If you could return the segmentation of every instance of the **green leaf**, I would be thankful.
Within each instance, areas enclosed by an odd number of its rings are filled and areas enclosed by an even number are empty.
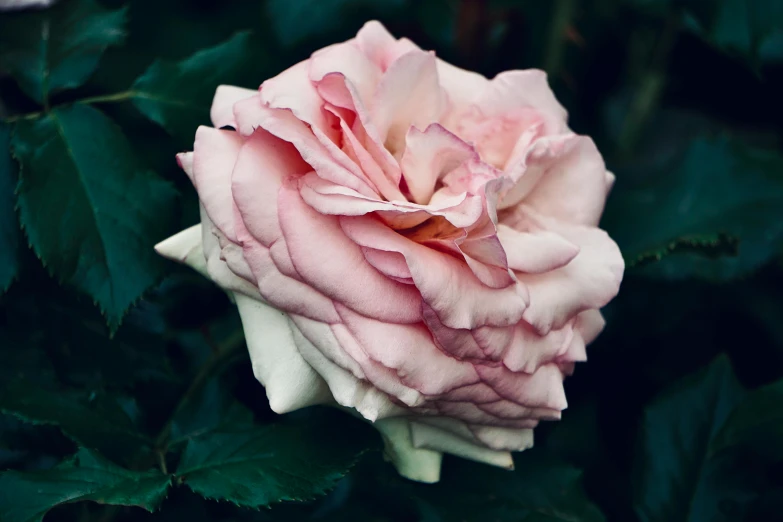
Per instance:
[[[746,274],[774,257],[783,243],[783,158],[777,154],[751,149],[723,138],[712,140],[695,140],[678,164],[653,176],[647,184],[631,187],[623,185],[623,177],[619,178],[616,189],[609,201],[603,225],[620,246],[629,266],[653,257],[663,259],[645,269],[648,275],[673,279],[691,277],[724,280]],[[732,253],[736,249],[736,255],[716,258],[716,254]],[[662,256],[669,251],[675,251],[672,255]],[[683,250],[696,250],[700,253],[687,252]]]
[[[671,15],[676,8],[681,13],[684,27],[725,52],[740,55],[752,61],[772,61],[779,58],[764,48],[777,44],[773,41],[780,38],[780,30],[783,25],[783,4],[776,0],[716,0],[706,2],[702,0],[628,0],[629,3],[660,15]]]
[[[72,459],[54,469],[38,472],[28,472],[6,471],[0,475],[0,520],[7,522],[40,522],[48,511],[58,505],[87,500],[110,505],[137,506],[151,512],[158,506],[165,496],[170,484],[170,477],[155,471],[143,472],[131,471],[117,466],[84,449],[80,449]]]
[[[129,462],[150,446],[151,442],[136,426],[117,401],[105,395],[94,393],[89,397],[66,390],[48,390],[36,385],[30,384],[25,380],[12,382],[4,384],[0,393],[0,410],[32,423],[56,425],[71,438],[87,448],[96,450],[108,457],[116,460]]]
[[[582,487],[582,471],[563,463],[544,450],[534,449],[513,455],[515,470],[511,472],[460,459],[449,459],[445,462],[441,482],[429,488],[422,498],[430,503],[441,516],[437,519],[446,522],[457,520],[461,522],[506,521],[547,522],[568,521],[592,522],[604,520],[603,514],[587,497]]]
[[[213,378],[206,384],[197,397],[186,403],[181,410],[176,412],[173,418],[169,444],[175,446],[214,431],[224,431],[252,429],[253,417],[252,412],[240,403],[227,391],[229,387],[218,378]]]
[[[56,109],[39,119],[18,122],[12,141],[15,153],[22,165],[18,190],[20,218],[33,249],[54,276],[88,294],[99,306],[112,330],[118,326],[125,311],[162,274],[162,264],[151,247],[167,232],[167,222],[175,194],[170,185],[140,168],[135,155],[120,129],[102,113],[90,106],[78,105]]]
[[[92,0],[69,0],[60,2],[53,8],[41,11],[5,14],[0,19],[0,69],[7,69],[15,78],[24,92],[39,103],[46,103],[50,94],[65,89],[74,88],[83,84],[95,69],[101,56],[108,46],[122,43],[125,36],[124,30],[126,9],[111,11],[104,9]]]
[[[189,441],[184,451],[176,475],[194,491],[208,498],[230,501],[241,506],[259,508],[283,500],[309,500],[330,490],[348,471],[363,452],[377,444],[378,438],[369,427],[336,411],[305,411],[301,421],[262,426],[250,426],[229,431],[214,431]]]
[[[733,411],[725,425],[712,445],[711,450],[715,453],[738,446],[750,447],[755,451],[776,460],[783,460],[783,379],[769,385],[750,392],[739,406]]]
[[[635,509],[642,521],[689,522],[715,522],[741,520],[739,514],[755,496],[751,488],[752,482],[742,475],[742,466],[725,459],[716,458],[708,451],[735,406],[742,400],[744,391],[734,377],[730,362],[725,356],[720,356],[708,368],[692,378],[680,383],[657,398],[645,411],[641,435],[640,451],[635,466]]]
[[[753,60],[759,57],[762,46],[783,26],[783,4],[776,0],[723,0],[707,3],[692,0],[686,2],[687,10],[686,26],[717,47],[725,51],[742,55]]]
[[[241,32],[217,46],[199,51],[179,63],[170,63],[157,60],[136,80],[131,88],[131,96],[136,107],[146,116],[160,125],[184,143],[192,144],[195,131],[200,124],[209,124],[209,111],[216,88],[221,84],[231,84],[237,80],[245,68],[253,67],[251,37],[249,32]]]
[[[19,226],[14,207],[15,166],[10,154],[10,143],[11,129],[8,124],[0,122],[0,292],[5,291],[17,275],[19,268]]]
[[[387,14],[392,10],[403,7],[407,3],[403,0],[302,0],[298,1],[282,0],[268,0],[266,4],[269,15],[274,22],[273,28],[279,39],[285,45],[291,45],[315,36],[320,36],[346,25],[344,18],[360,10],[369,10],[376,18],[380,14]],[[373,17],[367,16],[365,20]]]

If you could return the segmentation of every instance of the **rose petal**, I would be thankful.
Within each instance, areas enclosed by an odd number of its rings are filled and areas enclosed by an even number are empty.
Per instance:
[[[326,383],[300,355],[293,338],[292,328],[285,314],[258,301],[241,295],[236,295],[236,302],[241,318],[255,377],[265,386],[271,409],[277,413],[285,413],[308,406],[331,402],[333,398]]]
[[[386,278],[367,263],[359,246],[346,237],[336,218],[320,214],[306,204],[294,187],[284,186],[279,194],[278,211],[281,227],[294,265],[305,281],[328,297],[364,314],[380,320],[399,323],[417,322],[421,319],[418,293],[415,288]]]
[[[527,296],[524,287],[515,283],[503,289],[492,289],[482,284],[464,263],[448,255],[437,252],[413,242],[394,232],[376,220],[366,217],[340,217],[340,224],[347,235],[359,245],[379,250],[398,252],[404,256],[416,285],[423,299],[435,312],[443,323],[453,328],[474,328],[483,324],[503,325],[514,324],[520,320],[527,303]]]
[[[402,155],[405,141],[405,136],[412,125],[422,129],[438,120],[445,107],[445,99],[439,81],[434,53],[415,50],[405,54],[393,62],[383,76],[377,88],[371,111],[372,120],[379,133],[379,137],[389,151]]]
[[[521,232],[500,223],[498,227],[497,236],[506,254],[509,268],[526,273],[544,273],[564,266],[576,257],[579,252],[579,247],[552,232],[544,230],[532,232]]]
[[[545,120],[547,128],[547,134],[555,134],[563,132],[567,129],[566,124],[567,112],[557,100],[548,83],[546,74],[543,70],[529,69],[502,72],[486,84],[485,89],[474,99],[474,104],[487,116],[493,116],[506,114],[519,108],[529,107],[539,112]]]
[[[231,189],[231,174],[244,141],[241,135],[232,131],[214,129],[209,127],[201,126],[196,133],[192,164],[194,184],[199,194],[199,198],[211,220],[227,238],[236,242]]]
[[[239,152],[233,170],[231,188],[234,202],[244,225],[250,234],[267,247],[282,236],[278,221],[277,202],[278,194],[284,180],[290,176],[303,174],[312,168],[304,162],[295,148],[290,144],[274,136],[263,129],[257,129],[247,140]]]
[[[217,87],[213,100],[210,112],[210,118],[215,128],[221,128],[225,126],[237,127],[233,109],[235,103],[248,98],[259,95],[259,91],[228,85],[221,85]]]
[[[570,224],[535,215],[531,209],[520,207],[517,211],[517,217],[521,215],[533,216],[544,227],[563,237],[580,248],[579,254],[565,266],[551,271],[539,274],[516,274],[528,286],[532,305],[526,309],[523,317],[543,335],[553,328],[560,328],[569,320],[584,310],[600,308],[608,303],[618,292],[624,269],[624,262],[618,247],[605,232],[597,228]]]
[[[444,176],[459,166],[462,162],[472,158],[478,159],[477,154],[472,147],[438,124],[431,124],[423,132],[414,127],[410,128],[405,137],[405,149],[401,161],[401,168],[409,190],[415,202],[421,204],[427,204],[430,200],[437,182]]]

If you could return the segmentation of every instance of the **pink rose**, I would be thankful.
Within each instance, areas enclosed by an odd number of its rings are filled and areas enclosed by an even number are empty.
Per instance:
[[[555,98],[541,70],[507,71],[490,80],[447,64],[406,39],[395,39],[378,22],[370,22],[350,41],[328,47],[262,84],[258,92],[224,85],[217,90],[211,113],[214,128],[198,128],[193,152],[178,155],[179,163],[194,183],[202,205],[202,223],[157,245],[160,254],[192,265],[236,297],[257,378],[265,385],[272,408],[280,414],[313,404],[336,404],[357,412],[383,432],[389,457],[403,475],[422,481],[438,481],[442,452],[511,468],[511,452],[532,446],[532,429],[542,420],[558,419],[566,405],[562,381],[586,355],[585,347],[605,325],[599,310],[617,294],[625,265],[617,246],[597,225],[613,180],[592,140],[568,130],[565,111]]]

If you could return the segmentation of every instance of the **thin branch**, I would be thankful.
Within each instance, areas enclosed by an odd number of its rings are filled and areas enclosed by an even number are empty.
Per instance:
[[[133,91],[123,91],[115,94],[95,96],[81,99],[72,103],[86,104],[103,103],[107,103],[123,101],[136,97],[137,93]]]
[[[240,350],[244,345],[244,336],[241,330],[224,341],[217,352],[213,354],[201,368],[192,381],[156,438],[155,445],[156,450],[165,453],[168,448],[168,441],[175,417],[197,394],[211,377],[224,369],[227,364],[240,354]]]

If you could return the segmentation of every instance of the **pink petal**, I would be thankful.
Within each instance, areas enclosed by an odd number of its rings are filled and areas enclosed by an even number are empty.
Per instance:
[[[417,390],[426,395],[439,395],[461,386],[478,382],[478,377],[471,364],[458,361],[438,349],[434,344],[427,328],[422,324],[390,324],[365,317],[337,304],[338,311],[348,329],[367,355],[374,361],[393,371],[399,380],[406,386]]]
[[[389,252],[362,247],[362,251],[368,263],[386,276],[397,281],[409,284],[413,284],[413,280],[411,274],[404,257],[400,254],[396,252]]]
[[[520,320],[527,303],[527,296],[524,287],[516,283],[502,289],[493,289],[485,286],[474,276],[466,264],[449,255],[438,252],[409,240],[391,230],[376,220],[363,217],[340,217],[340,224],[345,232],[353,241],[362,246],[379,250],[398,252],[405,257],[413,279],[423,299],[435,312],[444,324],[453,328],[473,328],[484,324],[503,325],[514,324]]]
[[[556,363],[540,366],[534,374],[515,373],[502,366],[492,367],[481,365],[476,365],[476,369],[483,381],[488,383],[501,396],[517,404],[523,404],[528,407],[545,408],[559,410],[565,409],[567,405],[565,394],[562,384],[562,375]]]
[[[259,127],[248,139],[239,151],[233,171],[231,189],[236,207],[249,233],[267,247],[282,236],[278,222],[277,199],[284,180],[290,176],[302,174],[311,170],[311,166],[304,162],[295,147]]]
[[[375,92],[376,87],[382,75],[382,71],[379,66],[369,59],[353,41],[340,44],[336,44],[315,52],[309,61],[309,78],[311,82],[319,82],[329,74],[339,73],[355,87],[360,99],[365,106],[370,103]]]
[[[502,245],[507,257],[509,268],[526,273],[541,273],[550,271],[568,264],[579,252],[579,247],[552,232],[541,230],[532,232],[528,231],[522,232],[505,225],[499,224],[497,235]]]
[[[375,212],[379,213],[386,222],[393,223],[396,228],[407,228],[416,226],[434,216],[441,216],[458,228],[470,226],[478,219],[481,211],[481,202],[479,198],[463,195],[446,201],[444,206],[427,206],[404,202],[389,202],[367,197],[349,188],[326,181],[311,173],[303,177],[300,184],[301,196],[308,204],[322,214],[335,215],[357,216]]]
[[[331,127],[322,108],[323,102],[315,87],[309,78],[309,61],[303,61],[289,68],[273,78],[266,80],[260,87],[260,99],[263,104],[272,109],[286,109],[291,111],[296,118],[312,127],[320,130],[327,135],[336,137],[336,133]]]
[[[414,127],[409,128],[405,138],[405,149],[401,161],[401,168],[409,190],[416,203],[425,204],[430,201],[437,182],[446,174],[458,167],[462,162],[472,158],[477,158],[477,154],[472,147],[438,124],[431,124],[423,132]]]
[[[257,96],[260,91],[227,85],[219,85],[214,96],[210,112],[210,117],[214,127],[219,128],[227,126],[237,127],[233,109],[235,103],[250,97]]]
[[[195,187],[195,180],[193,172],[193,152],[185,152],[176,154],[176,160],[179,167],[184,171]]]
[[[390,34],[382,24],[376,21],[369,21],[360,30],[356,36],[355,41],[358,46],[367,57],[376,64],[384,71],[388,68],[390,64],[400,56],[411,50],[418,49],[413,43],[406,39],[397,40]]]
[[[235,242],[237,241],[234,225],[233,207],[231,191],[231,174],[244,141],[241,135],[232,131],[222,130],[201,126],[196,133],[193,156],[193,179],[201,201],[210,219],[221,231],[228,238]]]
[[[474,101],[475,105],[487,116],[493,116],[505,114],[516,109],[528,107],[534,109],[542,115],[546,124],[546,134],[553,134],[563,132],[567,129],[566,123],[567,112],[557,100],[548,84],[546,72],[535,69],[502,72],[490,81]]]
[[[449,112],[444,120],[449,121],[451,115],[461,113],[472,104],[479,94],[483,92],[489,84],[489,80],[480,74],[462,69],[448,63],[439,59],[437,61],[437,69],[441,84],[448,96],[450,104]],[[447,125],[447,128],[452,129],[453,127]]]
[[[370,183],[378,192],[382,196],[389,201],[406,201],[398,186],[398,183],[391,181],[375,159],[365,148],[343,119],[342,119],[340,123],[343,134],[344,142],[344,146],[360,165],[364,175],[369,179]]]
[[[424,130],[430,123],[437,122],[445,107],[446,100],[440,86],[434,54],[421,51],[412,51],[402,56],[392,63],[379,83],[371,110],[372,120],[378,131],[381,140],[392,153],[402,154],[406,135],[412,125]]]
[[[354,135],[351,146],[356,149],[356,143],[360,143],[382,170],[394,190],[398,192],[401,176],[400,167],[396,160],[385,146],[370,113],[363,102],[355,86],[341,73],[330,73],[316,83],[318,91],[327,102],[335,107],[353,112],[356,116],[351,130]],[[383,188],[379,185],[379,191]]]
[[[291,111],[271,109],[263,105],[254,97],[235,104],[235,113],[240,133],[249,136],[256,128],[261,127],[273,135],[292,144],[298,151],[304,161],[308,163],[319,176],[338,184],[352,188],[372,198],[376,193],[362,177],[356,175],[346,164],[351,162],[341,150],[342,158],[337,155],[338,150],[332,142],[325,138],[321,140],[314,133],[316,129],[311,129],[302,121],[296,118]],[[326,147],[324,143],[331,143]]]
[[[517,273],[519,279],[527,285],[530,291],[531,306],[526,309],[523,317],[541,334],[545,334],[553,328],[559,328],[579,313],[586,310],[600,308],[608,303],[618,292],[624,269],[624,262],[618,247],[604,231],[591,227],[570,224],[539,216],[535,216],[539,223],[556,234],[560,235],[580,248],[579,254],[565,266],[551,271],[539,274],[529,274]],[[520,208],[518,212],[532,215],[533,210]]]
[[[345,235],[335,217],[327,216],[318,213],[304,202],[295,187],[285,185],[279,194],[278,211],[281,227],[294,265],[305,281],[330,298],[368,316],[384,321],[402,323],[416,322],[420,320],[420,298],[415,288],[386,278],[367,263],[360,248]]]
[[[527,168],[519,183],[503,199],[501,208],[507,208],[522,201],[540,213],[569,223],[596,226],[603,210],[608,190],[605,164],[594,143],[590,138],[572,134],[548,139],[542,139],[535,143],[526,160]]]
[[[258,288],[264,299],[275,307],[286,312],[302,315],[318,321],[329,323],[339,322],[339,318],[330,299],[308,285],[281,273],[271,256],[269,250],[260,243],[251,239],[244,242],[243,249],[244,257],[256,279]]]

